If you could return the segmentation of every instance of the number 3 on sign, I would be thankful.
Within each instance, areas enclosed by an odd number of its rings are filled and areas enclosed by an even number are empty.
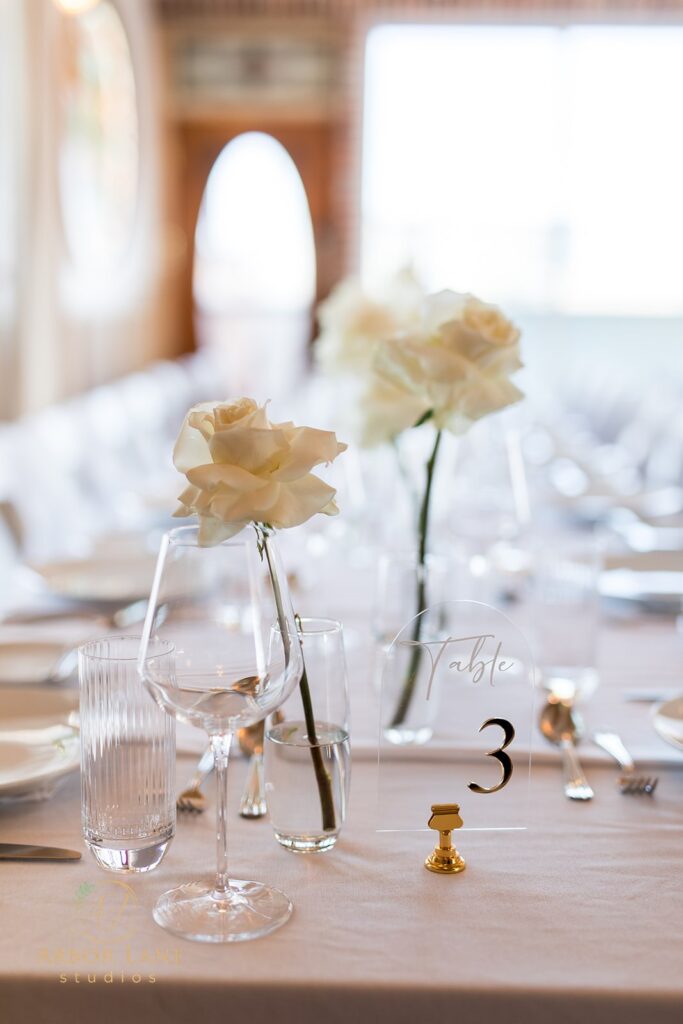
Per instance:
[[[497,718],[490,718],[484,722],[480,728],[480,732],[485,728],[492,725],[500,726],[504,733],[504,741],[501,746],[485,755],[495,758],[502,767],[502,779],[497,785],[490,788],[485,788],[475,783],[469,783],[468,788],[478,794],[490,794],[501,790],[510,780],[513,770],[513,764],[506,750],[514,738],[515,734],[514,728],[508,720]]]

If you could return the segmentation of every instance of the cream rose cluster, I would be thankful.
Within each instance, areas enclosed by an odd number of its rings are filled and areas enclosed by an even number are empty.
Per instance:
[[[425,298],[419,330],[394,335],[375,349],[371,374],[361,404],[362,442],[369,446],[390,440],[428,415],[438,428],[445,428],[457,434],[463,433],[473,422],[520,400],[524,395],[509,377],[522,367],[519,350],[520,332],[497,307],[485,303],[473,296],[444,291]]]
[[[199,540],[202,545],[213,545],[233,536],[251,522],[265,523],[277,528],[287,528],[301,524],[317,513],[336,516],[335,490],[310,472],[314,466],[333,461],[347,446],[337,441],[334,433],[307,427],[298,427],[290,422],[270,424],[265,408],[247,397],[231,402],[207,402],[194,406],[186,416],[174,448],[173,464],[188,479],[188,486],[180,496],[176,516],[199,515]]]
[[[398,273],[378,293],[369,293],[354,277],[341,282],[318,308],[318,318],[321,329],[315,345],[316,362],[326,372],[354,374],[366,372],[371,366],[376,350],[384,341],[402,331],[418,327],[424,293],[411,270],[407,269]]]

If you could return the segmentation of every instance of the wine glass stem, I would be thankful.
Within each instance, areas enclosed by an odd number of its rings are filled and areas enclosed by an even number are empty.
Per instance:
[[[218,897],[226,895],[229,890],[227,858],[227,776],[229,755],[232,733],[211,735],[211,745],[213,751],[216,783],[217,831],[217,869],[215,885],[215,893]]]

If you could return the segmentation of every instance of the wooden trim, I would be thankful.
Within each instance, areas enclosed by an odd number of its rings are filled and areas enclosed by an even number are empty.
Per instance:
[[[240,18],[273,17],[287,18],[304,17],[323,20],[327,18],[350,19],[373,12],[399,12],[413,16],[426,12],[456,14],[465,10],[530,12],[534,11],[557,12],[567,15],[598,11],[609,14],[622,12],[638,14],[643,12],[680,13],[679,5],[673,0],[565,0],[564,4],[553,0],[156,0],[158,9],[163,18],[172,21],[185,18],[195,20],[208,17],[231,16]]]
[[[182,315],[185,337],[196,347],[192,285],[195,229],[205,186],[214,163],[226,145],[245,131],[259,131],[270,135],[283,145],[294,162],[301,177],[307,197],[312,221],[316,251],[316,303],[327,294],[334,283],[344,273],[346,256],[340,234],[332,164],[344,135],[343,127],[326,119],[302,123],[299,119],[289,122],[264,118],[242,117],[231,119],[184,122],[178,126],[178,145],[183,158],[180,191],[182,198],[182,217],[188,240],[188,250],[183,283],[183,308]]]

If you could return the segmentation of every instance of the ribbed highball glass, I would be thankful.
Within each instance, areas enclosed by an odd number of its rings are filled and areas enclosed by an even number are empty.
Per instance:
[[[159,864],[175,832],[175,724],[153,700],[142,683],[138,671],[139,637],[122,636],[92,640],[79,648],[82,812],[82,824],[85,841],[100,866],[116,872],[142,872],[151,870]],[[174,645],[166,641],[155,640],[148,647],[147,656],[160,670],[172,677],[174,670]]]

